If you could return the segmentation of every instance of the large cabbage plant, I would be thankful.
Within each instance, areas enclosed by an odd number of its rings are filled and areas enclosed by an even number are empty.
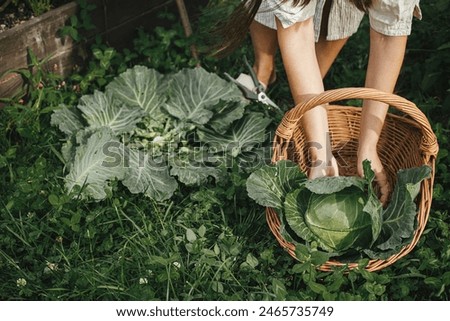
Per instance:
[[[403,246],[410,242],[414,232],[417,209],[414,201],[420,190],[420,182],[431,174],[430,166],[424,166],[401,170],[397,174],[397,181],[387,208],[383,208],[373,188],[374,174],[368,161],[363,162],[364,177],[324,177],[310,180],[299,170],[298,165],[290,161],[282,160],[275,164],[265,165],[250,175],[247,181],[247,193],[260,205],[274,208],[281,220],[281,234],[287,240],[295,244],[315,244],[332,255],[359,255],[363,253],[371,258],[385,258],[396,252]]]
[[[64,180],[68,192],[88,199],[101,200],[112,193],[113,181],[119,181],[132,193],[141,193],[158,201],[170,198],[180,184],[199,185],[211,179],[218,181],[231,162],[241,162],[250,152],[253,156],[266,137],[265,130],[270,121],[264,114],[247,110],[248,102],[235,85],[201,68],[185,69],[173,74],[163,75],[152,69],[138,65],[122,73],[106,86],[105,90],[82,96],[77,106],[60,106],[52,115],[51,123],[59,128],[65,135],[62,150],[66,174]]]

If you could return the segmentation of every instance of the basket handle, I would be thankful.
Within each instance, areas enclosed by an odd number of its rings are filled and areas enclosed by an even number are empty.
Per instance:
[[[276,131],[276,136],[280,138],[285,142],[289,142],[298,123],[303,115],[309,110],[317,106],[336,101],[351,99],[364,99],[377,101],[385,103],[397,109],[410,117],[417,122],[423,134],[423,139],[421,145],[421,150],[425,153],[431,156],[436,156],[438,151],[438,146],[436,137],[427,118],[419,108],[413,103],[404,98],[397,95],[384,92],[375,89],[359,87],[353,88],[344,88],[325,91],[304,102],[297,105],[286,113]]]

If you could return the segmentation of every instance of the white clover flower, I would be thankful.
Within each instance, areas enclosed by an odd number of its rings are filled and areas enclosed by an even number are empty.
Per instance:
[[[16,280],[16,283],[18,287],[24,287],[28,284],[27,283],[26,279],[22,278],[20,278]]]
[[[140,285],[144,284],[148,284],[148,279],[145,277],[139,279],[139,284],[142,284]]]
[[[58,269],[58,264],[56,263],[52,263],[48,262],[47,261],[46,266],[50,271],[57,271]]]

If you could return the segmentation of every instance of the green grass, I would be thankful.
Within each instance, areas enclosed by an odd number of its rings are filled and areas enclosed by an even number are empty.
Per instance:
[[[115,76],[126,68],[137,63],[144,63],[163,72],[170,72],[195,65],[189,54],[189,41],[185,41],[180,24],[175,23],[172,29],[159,29],[150,34],[140,31],[135,42],[136,47],[119,52],[100,43],[94,46],[92,59],[86,68],[65,79],[46,73],[40,61],[31,59],[36,71],[34,75],[24,73],[27,87],[20,97],[2,100],[7,104],[0,112],[0,270],[0,300],[449,300],[450,282],[450,237],[449,224],[448,123],[437,115],[449,114],[449,92],[436,92],[433,86],[417,91],[420,77],[429,78],[428,72],[435,74],[434,66],[425,71],[420,62],[432,60],[447,64],[448,49],[436,49],[450,39],[443,28],[439,44],[427,44],[435,53],[434,57],[417,56],[418,60],[406,65],[399,84],[402,94],[426,109],[440,143],[435,186],[435,196],[428,225],[416,248],[412,253],[380,272],[370,273],[361,268],[346,274],[342,268],[330,273],[316,271],[306,253],[306,262],[296,262],[280,247],[265,222],[264,209],[254,204],[246,195],[245,176],[238,168],[232,168],[219,184],[212,182],[200,187],[180,188],[170,201],[157,202],[139,195],[132,195],[118,183],[113,185],[113,192],[102,202],[88,202],[80,199],[75,191],[68,196],[63,185],[64,167],[60,153],[62,136],[49,122],[51,110],[60,104],[74,104],[81,95],[103,87]],[[359,72],[345,76],[340,70],[351,73],[346,63],[356,53],[363,55],[368,46],[363,29],[348,45],[327,80],[328,87],[348,86],[349,79],[361,79]],[[236,63],[245,54],[252,54],[247,43],[234,56],[218,61],[207,58],[201,63],[212,71],[238,73],[244,68]],[[287,107],[289,102],[286,82],[280,71],[280,82],[273,90],[273,97]],[[428,30],[419,30],[410,40],[412,46],[417,45]],[[434,13],[437,19],[442,15],[433,4],[423,4],[424,12]],[[406,62],[411,61],[414,47],[410,46]],[[280,120],[274,119],[272,129]],[[441,82],[448,81],[441,75]]]

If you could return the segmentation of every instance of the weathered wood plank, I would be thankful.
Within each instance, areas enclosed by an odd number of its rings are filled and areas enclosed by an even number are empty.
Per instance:
[[[75,1],[51,11],[4,32],[0,33],[0,98],[13,96],[20,88],[22,83],[20,75],[10,72],[4,73],[12,69],[26,68],[28,64],[27,59],[27,48],[31,49],[40,60],[48,58],[47,67],[60,73],[66,75],[71,72],[75,64],[82,65],[83,55],[79,55],[83,48],[68,38],[62,38],[58,36],[59,29],[65,25],[72,15],[76,14],[78,7]],[[177,10],[173,0],[136,0],[132,1],[114,0],[90,0],[89,2],[97,6],[92,13],[93,22],[97,28],[86,34],[88,41],[99,35],[111,46],[120,49],[131,46],[136,34],[136,30],[141,27],[148,31],[165,22],[157,18],[157,11],[165,7],[177,14]],[[188,6],[195,3],[187,2]],[[204,0],[197,0],[196,2],[204,2]]]
[[[0,75],[11,69],[25,68],[28,64],[27,57],[27,50],[28,48],[41,60],[45,58],[49,58],[48,66],[56,65],[55,69],[62,73],[66,71],[68,66],[72,64],[72,60],[75,59],[74,50],[74,45],[71,39],[67,38],[62,38],[58,36],[58,31],[72,15],[76,13],[77,7],[76,3],[72,2],[44,14],[11,29],[0,33]],[[14,94],[21,83],[21,77],[17,74],[10,73],[0,78],[0,97],[9,97]]]

